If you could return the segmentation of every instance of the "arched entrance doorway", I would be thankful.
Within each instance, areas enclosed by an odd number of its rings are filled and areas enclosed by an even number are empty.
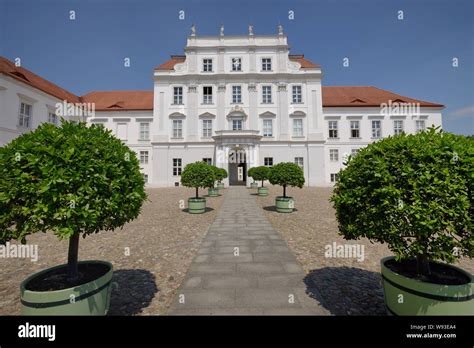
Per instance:
[[[247,154],[245,149],[241,147],[236,146],[229,150],[228,164],[229,180],[229,185],[246,185],[247,177]]]

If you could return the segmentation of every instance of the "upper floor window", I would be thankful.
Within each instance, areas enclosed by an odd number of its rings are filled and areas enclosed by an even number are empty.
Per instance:
[[[273,157],[264,157],[264,165],[269,167],[273,166]]]
[[[351,133],[351,138],[359,138],[360,136],[360,122],[358,121],[350,121]]]
[[[203,59],[203,71],[206,72],[212,72],[213,70],[213,60],[209,58],[205,58],[207,59]]]
[[[140,151],[139,156],[140,154],[140,163],[143,164],[148,164],[149,158],[149,152],[147,151]]]
[[[302,103],[302,86],[300,85],[295,85],[293,86],[292,87],[292,102],[295,103]]]
[[[273,135],[273,126],[272,128],[273,123],[271,119],[267,119],[263,120],[263,136],[266,137],[272,137]]]
[[[231,70],[234,71],[241,71],[242,69],[242,67],[241,58],[232,58],[232,65]]]
[[[372,138],[380,138],[381,136],[381,121],[379,120],[372,120]]]
[[[301,168],[303,169],[304,167],[304,161],[303,157],[295,157],[295,164],[296,164]]]
[[[236,119],[232,120],[232,130],[237,131],[242,130],[243,128],[243,123],[241,119]]]
[[[272,103],[272,86],[262,86],[262,103],[263,103],[267,104]]]
[[[416,133],[417,133],[421,132],[425,130],[425,121],[423,120],[416,120]]]
[[[293,136],[300,137],[304,136],[303,135],[303,120],[301,119],[293,119]]]
[[[339,159],[339,150],[337,149],[330,149],[329,152],[330,161],[337,162]]]
[[[272,69],[272,63],[271,58],[262,58],[262,71],[271,71]]]
[[[173,138],[181,138],[183,137],[182,128],[182,120],[173,120]]]
[[[173,104],[179,104],[177,105],[183,104],[183,87],[174,87],[173,90]]]
[[[394,135],[398,135],[403,133],[404,132],[403,121],[404,120],[394,120],[393,124],[394,128]]]
[[[32,105],[21,102],[20,105],[19,116],[19,120],[18,125],[21,127],[30,128],[32,109]]]
[[[140,123],[139,139],[142,140],[149,140],[149,123]]]
[[[211,137],[212,135],[212,120],[203,120],[203,137]]]
[[[204,86],[203,89],[203,104],[212,104],[213,100],[212,86]]]
[[[338,121],[328,121],[329,133],[329,138],[338,138]]]
[[[212,165],[212,158],[203,158],[203,162],[207,163],[208,165]]]
[[[173,176],[180,176],[182,172],[182,159],[180,158],[173,158],[173,168],[172,170]]]
[[[241,86],[232,86],[232,103],[242,103],[242,91]]]
[[[58,118],[56,114],[51,112],[49,112],[48,115],[48,122],[53,124],[56,125],[58,124]]]

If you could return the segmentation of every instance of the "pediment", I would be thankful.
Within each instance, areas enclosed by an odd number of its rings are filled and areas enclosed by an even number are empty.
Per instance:
[[[272,112],[268,111],[266,111],[264,112],[260,114],[259,113],[259,117],[266,118],[275,118],[276,116],[276,114]]]

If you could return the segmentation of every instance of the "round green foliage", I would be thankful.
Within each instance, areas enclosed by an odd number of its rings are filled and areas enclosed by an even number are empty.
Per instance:
[[[46,123],[39,126],[35,131],[23,134],[5,146],[0,148],[0,244],[14,238],[26,243],[25,237],[31,233],[51,231],[61,239],[66,239],[78,233],[85,235],[104,230],[113,230],[136,218],[146,197],[144,182],[135,153],[127,147],[108,130],[101,126],[69,122],[63,121],[59,127]]]
[[[474,139],[443,132],[432,128],[427,131],[414,135],[402,135],[387,138],[371,144],[358,152],[357,156],[350,158],[347,167],[340,172],[331,200],[335,208],[341,234],[347,239],[358,239],[364,236],[376,242],[387,243],[399,260],[414,257],[453,262],[463,255],[472,255],[474,248],[473,221]]]
[[[200,161],[186,165],[181,175],[181,182],[184,186],[198,189],[199,188],[208,188],[213,187],[216,180],[216,175],[215,171],[212,166],[209,165],[201,161]]]
[[[270,168],[265,166],[260,166],[258,167],[254,167],[249,170],[249,174],[250,172],[252,174],[252,178],[257,181],[262,181],[262,185],[264,180],[268,180],[270,171]]]
[[[275,185],[279,185],[283,187],[287,187],[289,186],[302,188],[305,182],[304,173],[300,166],[294,163],[290,162],[283,162],[277,164],[271,168],[269,176],[269,180],[271,184]]]
[[[254,168],[256,167],[253,167],[249,169],[247,173],[247,175],[253,179],[255,181],[254,177],[253,176]]]
[[[223,168],[214,167],[215,169],[215,173],[216,179],[219,183],[220,182],[228,176],[227,171]]]

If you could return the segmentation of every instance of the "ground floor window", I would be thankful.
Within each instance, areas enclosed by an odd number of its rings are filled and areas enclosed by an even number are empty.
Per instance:
[[[295,157],[295,164],[296,164],[303,169],[304,167],[304,161],[303,157]]]
[[[338,174],[336,173],[331,173],[330,176],[330,181],[332,182],[336,182],[337,178],[338,178]]]
[[[354,149],[351,149],[351,155],[354,156],[358,153],[359,149],[355,148],[352,148]]]
[[[145,183],[148,183],[148,174],[143,174],[143,176]]]
[[[273,157],[265,157],[264,160],[264,165],[269,167],[273,166]]]
[[[143,164],[148,164],[149,156],[149,152],[147,151],[140,151],[140,163]]]
[[[330,157],[330,161],[333,161],[334,162],[339,160],[339,153],[338,149],[330,149],[329,152]]]
[[[203,158],[203,162],[207,163],[208,165],[212,165],[212,158]]]
[[[173,158],[173,176],[180,176],[182,171],[182,159],[180,158]]]

